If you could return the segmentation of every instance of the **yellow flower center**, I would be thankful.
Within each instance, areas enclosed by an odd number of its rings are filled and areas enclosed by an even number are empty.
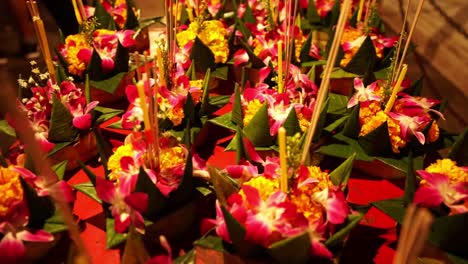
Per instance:
[[[279,187],[278,180],[270,179],[266,178],[262,176],[257,176],[259,177],[253,177],[248,181],[242,184],[247,185],[255,188],[259,191],[261,199],[264,201],[268,199],[272,194],[279,190]],[[245,195],[242,190],[239,192],[245,199]]]
[[[186,160],[186,153],[185,149],[179,146],[175,146],[175,147],[161,149],[160,154],[160,165],[161,173],[165,174],[164,173],[164,172],[182,164],[185,164]]]
[[[133,148],[131,144],[124,144],[126,145],[119,146],[114,153],[109,159],[108,162],[108,168],[110,172],[109,177],[110,180],[114,181],[118,181],[120,172],[122,172],[120,161],[122,157],[129,156],[133,156]]]
[[[461,168],[457,166],[456,162],[449,159],[440,159],[426,168],[426,171],[432,173],[438,173],[443,174],[448,176],[451,182],[455,183],[462,182],[468,182],[468,172],[465,171]]]
[[[23,189],[19,178],[19,174],[13,171],[9,168],[0,167],[0,218],[6,216],[14,203],[19,202],[23,200]]]
[[[244,126],[248,124],[260,108],[262,105],[262,104],[258,99],[254,99],[254,100],[249,101],[247,105],[245,106],[244,107],[244,116],[243,120]]]

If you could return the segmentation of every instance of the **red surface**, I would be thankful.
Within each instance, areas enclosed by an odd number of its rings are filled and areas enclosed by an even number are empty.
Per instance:
[[[341,259],[341,263],[392,263],[394,252],[392,245],[396,240],[395,228],[396,222],[375,208],[371,208],[362,221],[351,233],[348,239],[348,246]],[[119,263],[120,253],[118,249],[106,250],[105,222],[100,205],[83,194],[78,193],[74,209],[74,213],[85,223],[85,227],[82,233],[83,238],[94,263]],[[361,205],[365,205],[371,202],[385,199],[398,197],[402,195],[403,191],[390,181],[378,178],[360,177],[360,175],[353,175],[348,184],[349,191],[348,200],[352,203]],[[214,150],[214,154],[208,159],[208,163],[215,166],[220,167],[235,163],[235,152],[225,152],[222,146],[217,145]],[[83,171],[79,171],[68,181],[72,184],[86,182],[88,179]],[[98,175],[103,175],[102,167],[91,168]],[[218,140],[218,144],[227,140],[227,138]],[[112,130],[111,133],[122,133],[122,131]]]

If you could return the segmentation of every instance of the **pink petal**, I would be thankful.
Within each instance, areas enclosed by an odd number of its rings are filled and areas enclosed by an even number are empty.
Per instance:
[[[50,242],[54,240],[54,239],[53,235],[43,230],[39,230],[33,233],[26,230],[24,230],[17,233],[16,234],[17,238],[23,240],[23,241],[38,242]]]
[[[348,207],[345,199],[343,193],[342,193],[338,191],[336,192],[331,192],[331,196],[327,201],[327,220],[333,224],[340,224],[344,222],[348,214],[349,209]]]
[[[245,195],[248,202],[251,206],[256,207],[260,206],[261,202],[261,200],[259,192],[257,189],[251,186],[247,185],[242,185],[242,187],[241,187]]]
[[[130,171],[135,164],[134,159],[132,157],[128,156],[123,156],[120,160],[120,164],[123,171]]]
[[[127,48],[136,44],[137,43],[133,36],[135,32],[132,30],[122,30],[124,31],[119,31],[116,33],[118,37],[119,41],[122,45],[123,47]]]
[[[24,245],[21,240],[15,238],[11,232],[7,232],[4,236],[0,242],[0,255],[1,259],[7,262],[12,262],[24,256],[26,249]]]
[[[121,233],[125,233],[128,229],[131,223],[130,215],[129,214],[123,215],[121,215],[116,212],[117,213],[113,214],[114,220],[115,220],[114,225],[116,232]]]
[[[417,204],[422,204],[426,206],[439,206],[443,201],[443,197],[441,193],[436,188],[426,187],[420,187],[416,192],[414,198],[414,203]]]
[[[243,49],[239,49],[239,50],[235,52],[233,56],[234,60],[234,66],[236,67],[240,65],[249,61],[249,56],[247,52]]]
[[[252,161],[259,163],[263,163],[263,160],[256,151],[254,146],[250,140],[246,137],[243,137],[243,142],[248,155]]]
[[[15,166],[10,169],[16,172],[22,176],[22,178],[29,182],[29,181],[33,182],[37,180],[38,176],[34,174],[34,173],[27,169],[22,167],[16,166]]]
[[[93,109],[99,104],[99,101],[94,101],[90,102],[90,103],[86,105],[85,110],[86,115],[88,113]]]
[[[77,53],[77,58],[82,61],[86,63],[84,64],[88,64],[90,62],[92,55],[93,50],[92,49],[84,48]]]
[[[104,72],[108,72],[114,69],[114,60],[111,58],[104,57],[106,58],[101,58],[101,66]]]
[[[97,194],[101,200],[108,203],[112,203],[116,195],[116,192],[115,187],[113,182],[104,179],[100,177],[96,177],[96,190]]]
[[[415,132],[414,134],[419,142],[420,142],[420,144],[424,145],[425,143],[425,137],[423,133],[421,132]]]
[[[418,170],[417,172],[422,178],[426,180],[429,185],[437,187],[442,185],[446,185],[449,183],[449,179],[446,175],[438,173],[430,173],[424,170]]]
[[[317,241],[318,242],[312,242],[311,245],[311,249],[312,253],[310,253],[314,256],[323,257],[323,258],[332,259],[333,257],[333,255],[328,249],[325,245]]]
[[[347,108],[351,108],[358,104],[357,94],[353,95],[349,100],[347,106]]]
[[[62,180],[61,180],[56,183],[55,187],[56,189],[57,187],[61,194],[61,196],[64,200],[64,201],[68,203],[72,203],[76,199],[75,194],[68,183],[66,181]]]
[[[268,239],[270,235],[272,232],[266,224],[261,221],[257,220],[254,215],[252,215],[247,218],[246,225],[246,231],[245,238],[246,240],[254,242],[258,244],[267,246],[269,243]]]
[[[40,146],[41,150],[47,153],[54,149],[55,145],[55,144],[48,141],[42,133],[36,133],[35,135],[36,139],[38,142]]]
[[[354,78],[354,86],[355,90],[359,90],[357,91],[365,89],[364,85],[361,79],[359,78]]]
[[[133,193],[125,197],[125,202],[132,208],[136,210],[141,213],[147,212],[146,211],[148,207],[148,194],[139,192],[136,193]]]
[[[74,127],[75,127],[81,130],[87,130],[91,127],[92,123],[92,117],[90,113],[79,116],[76,116],[74,117],[72,122]]]

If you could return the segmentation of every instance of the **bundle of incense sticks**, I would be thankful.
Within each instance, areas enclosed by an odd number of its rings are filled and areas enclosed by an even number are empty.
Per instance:
[[[286,33],[285,38],[286,36],[285,45],[285,58],[286,64],[284,76],[285,76],[285,80],[288,80],[289,74],[289,70],[292,56],[293,52],[294,42],[294,29],[297,12],[298,4],[298,0],[293,0],[295,1],[286,1],[286,20],[285,31]]]
[[[140,103],[144,119],[144,135],[147,142],[148,150],[147,155],[147,165],[155,171],[159,171],[159,131],[158,108],[158,79],[164,79],[164,75],[160,75],[164,72],[162,63],[158,63],[158,65],[154,62],[161,62],[161,60],[155,57],[152,66],[150,65],[148,53],[145,51],[143,55],[144,60],[142,69],[145,71],[141,73],[140,62],[140,54],[137,52],[134,53],[134,57],[137,70],[137,86],[140,99]],[[150,82],[151,74],[155,81],[153,86]],[[145,92],[146,90],[151,95],[148,99]],[[158,72],[160,73],[158,78]]]
[[[50,51],[47,37],[43,22],[40,16],[38,8],[36,1],[26,1],[27,6],[33,21],[36,34],[38,40],[42,55],[49,73],[51,79],[54,84],[56,79],[55,76],[55,70]]]
[[[404,220],[403,221],[395,257],[393,263],[396,264],[408,264],[417,263],[417,258],[420,254],[423,248],[433,221],[433,217],[429,211],[425,208],[417,208],[414,204],[410,204],[407,208]]]
[[[72,0],[72,2],[74,9],[75,15],[79,24],[81,24],[88,19],[87,18],[87,17],[83,3],[81,0]]]
[[[324,70],[322,80],[319,89],[316,102],[314,108],[314,112],[313,112],[310,125],[307,131],[307,135],[305,143],[303,149],[301,160],[301,164],[305,164],[307,159],[310,147],[315,134],[322,108],[324,102],[328,93],[329,85],[330,78],[332,70],[334,66],[339,48],[339,46],[346,22],[351,6],[352,0],[345,0],[342,5],[340,14],[336,28],[335,33],[331,47]]]
[[[179,12],[181,11],[179,7],[179,0],[165,0],[166,26],[166,39],[168,54],[169,67],[171,72],[175,61],[176,47],[177,43],[176,42],[176,38],[178,17]],[[197,8],[197,17],[198,15],[198,6]]]
[[[74,257],[74,263],[91,263],[90,259],[83,241],[80,235],[80,231],[69,204],[66,200],[62,191],[56,184],[59,180],[57,176],[51,167],[46,154],[42,151],[40,146],[35,137],[35,133],[25,112],[21,110],[17,106],[18,99],[13,94],[13,89],[6,87],[8,89],[0,89],[0,111],[2,115],[8,113],[15,122],[15,128],[18,136],[25,146],[25,150],[37,172],[37,175],[43,179],[44,187],[49,189],[50,196],[54,203],[56,208],[62,217],[65,224],[67,225],[70,236],[76,247],[77,253]]]

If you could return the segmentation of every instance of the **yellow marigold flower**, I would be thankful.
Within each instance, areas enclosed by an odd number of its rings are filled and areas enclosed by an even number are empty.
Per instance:
[[[341,66],[343,67],[347,66],[357,52],[360,48],[366,37],[364,33],[362,30],[350,27],[346,27],[343,33],[343,35],[341,41],[341,46],[345,43],[350,43],[352,47],[344,53],[344,56],[340,63]],[[378,58],[382,58],[383,56],[383,49],[381,49],[377,48],[374,44],[376,54]]]
[[[322,204],[314,200],[314,194],[315,194],[333,186],[329,178],[328,173],[322,172],[320,168],[316,166],[310,166],[308,168],[312,178],[316,178],[319,182],[306,185],[302,187],[292,191],[290,195],[290,200],[298,207],[298,211],[302,212],[309,222],[313,222],[321,218],[324,211]]]
[[[364,136],[368,134],[373,131],[380,126],[387,120],[388,130],[392,147],[392,151],[399,154],[399,149],[406,145],[406,141],[401,138],[400,133],[400,128],[399,123],[392,119],[388,117],[386,113],[382,111],[378,111],[375,115],[369,117],[362,125],[360,133],[360,136]]]
[[[167,112],[167,118],[175,125],[173,126],[177,126],[181,124],[184,117],[184,111],[182,107],[174,107]]]
[[[253,177],[248,181],[242,184],[247,185],[248,185],[255,188],[259,191],[261,199],[265,201],[266,200],[274,193],[279,190],[279,186],[278,181],[279,180],[271,179],[261,176],[257,176],[259,177]],[[239,192],[243,197],[245,200],[245,195],[242,190]]]
[[[84,48],[91,48],[85,35],[81,34],[77,34],[75,35],[69,35],[65,40],[66,54],[64,57],[68,64],[68,70],[71,74],[81,76],[83,72],[87,66],[84,61],[80,60],[77,55],[80,50]]]
[[[254,39],[252,44],[254,48],[253,53],[257,56],[263,51],[263,47],[259,40],[258,39]]]
[[[110,172],[109,177],[110,180],[114,181],[118,181],[119,177],[119,174],[122,170],[121,166],[120,161],[124,156],[130,156],[130,158],[133,154],[133,148],[131,144],[124,144],[126,145],[119,146],[114,153],[109,159],[108,162],[108,168]]]
[[[457,166],[456,162],[450,159],[440,159],[435,162],[425,169],[427,172],[432,173],[438,173],[443,174],[448,176],[451,182],[468,182],[468,172],[465,171],[461,168]]]
[[[199,103],[201,101],[201,97],[203,92],[203,84],[204,80],[191,80],[190,83],[190,87],[196,87],[200,88],[200,90],[193,92],[191,92],[191,95],[193,99],[195,104]]]
[[[0,218],[6,216],[14,203],[19,202],[23,200],[23,189],[19,178],[19,174],[13,171],[9,168],[0,167]]]
[[[200,26],[198,21],[192,22],[186,30],[178,33],[176,37],[178,42],[179,46],[185,46],[188,42],[192,41],[197,37],[213,52],[215,59],[215,63],[226,63],[229,53],[228,40],[224,37],[227,35],[227,31],[224,26],[223,22],[216,20],[206,20]]]
[[[160,161],[160,167],[161,173],[163,173],[164,174],[166,170],[169,170],[175,167],[186,163],[186,151],[183,147],[179,146],[175,146],[175,147],[166,148],[162,148],[160,151],[159,155]]]
[[[437,141],[440,135],[440,131],[437,122],[433,122],[428,132],[428,141],[431,143]]]
[[[243,120],[244,126],[248,124],[260,108],[262,105],[262,103],[257,99],[255,99],[248,102],[247,106],[244,106],[244,116]]]
[[[302,62],[300,60],[300,55],[303,44],[304,43],[306,39],[304,35],[300,34],[300,36],[299,36],[294,39],[295,49],[295,55],[298,62]]]

